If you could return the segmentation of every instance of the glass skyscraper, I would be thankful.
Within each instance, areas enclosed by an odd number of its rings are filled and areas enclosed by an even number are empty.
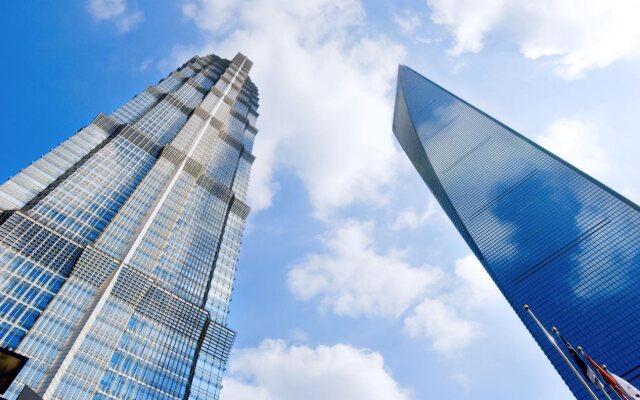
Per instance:
[[[253,63],[240,53],[230,61],[214,56],[194,57],[156,85],[150,86],[110,115],[101,114],[66,141],[0,186],[0,345],[31,358],[6,395],[13,399],[25,383],[46,399],[218,399],[221,386],[221,378],[235,335],[226,324],[243,226],[249,210],[245,200],[250,172],[258,104],[258,90],[247,75]]]
[[[523,308],[527,303],[547,327],[556,326],[574,346],[581,345],[590,356],[636,386],[640,386],[640,304],[638,297],[640,274],[640,207],[543,148],[407,67],[400,65],[393,128],[400,144],[460,234],[477,257],[577,398],[587,398],[587,393]]]

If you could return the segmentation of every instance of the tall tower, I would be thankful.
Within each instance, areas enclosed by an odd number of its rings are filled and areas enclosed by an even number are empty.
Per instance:
[[[47,399],[218,399],[221,377],[235,334],[227,326],[227,315],[243,226],[249,210],[245,200],[251,166],[259,92],[248,76],[252,62],[239,53],[230,61],[215,56],[195,57],[154,86],[150,86],[110,115],[99,114],[94,121],[0,187],[0,345],[31,358],[7,394],[13,399],[25,383]]]
[[[394,133],[405,152],[452,222],[577,398],[587,398],[587,393],[524,310],[523,305],[528,303],[549,329],[554,324],[573,345],[582,345],[587,353],[636,386],[640,385],[640,344],[637,322],[640,318],[638,291],[640,276],[640,210],[638,206],[576,168],[407,67],[400,65],[393,126]]]

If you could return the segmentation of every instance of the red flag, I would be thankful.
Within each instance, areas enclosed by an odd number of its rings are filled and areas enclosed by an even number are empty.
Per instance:
[[[607,371],[601,367],[590,357],[585,353],[584,354],[588,360],[597,370],[606,382],[624,399],[628,400],[627,396],[623,390],[619,385],[617,380]]]

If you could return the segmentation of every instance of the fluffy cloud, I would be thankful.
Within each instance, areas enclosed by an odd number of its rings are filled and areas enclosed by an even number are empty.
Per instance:
[[[405,319],[405,328],[410,335],[416,337],[424,337],[429,338],[432,342],[435,350],[444,353],[448,353],[465,348],[470,344],[476,335],[478,328],[476,323],[459,317],[455,309],[438,299],[427,299],[412,310],[411,314]]]
[[[404,58],[404,48],[366,27],[364,10],[358,1],[318,0],[300,2],[264,0],[226,1],[203,0],[186,4],[182,11],[202,29],[212,32],[216,39],[201,48],[176,48],[174,63],[180,63],[194,53],[213,52],[229,56],[241,51],[255,62],[251,75],[260,89],[261,103],[259,126],[261,133],[256,141],[255,152],[257,157],[250,185],[249,201],[255,210],[269,207],[278,184],[274,180],[274,169],[290,171],[300,178],[306,188],[317,217],[327,217],[337,209],[355,202],[382,204],[387,200],[382,189],[391,183],[396,175],[399,156],[391,131],[393,102],[392,97],[397,66]]]
[[[393,251],[384,255],[377,252],[372,242],[374,224],[351,221],[336,227],[325,236],[323,241],[327,249],[327,253],[310,255],[305,261],[293,267],[288,276],[289,289],[298,297],[307,300],[318,297],[322,306],[337,314],[350,316],[373,315],[396,317],[400,315],[441,279],[442,273],[437,269],[425,267],[412,267]]]
[[[183,14],[194,21],[197,27],[203,30],[215,32],[227,27],[233,20],[234,15],[238,5],[237,0],[217,0],[215,1],[204,1],[197,3],[187,3],[182,6]]]
[[[454,269],[456,277],[459,279],[460,285],[459,289],[460,291],[457,295],[465,304],[465,308],[477,308],[493,304],[499,299],[500,293],[495,284],[491,279],[489,275],[475,256],[471,254],[456,260]]]
[[[370,222],[359,222],[351,220],[333,227],[322,239],[326,252],[312,254],[291,269],[288,275],[288,284],[291,291],[302,300],[318,299],[321,308],[339,315],[354,317],[365,316],[381,316],[389,318],[404,318],[404,330],[412,337],[427,339],[436,351],[445,354],[454,354],[468,346],[477,336],[480,331],[480,324],[474,321],[474,316],[479,309],[493,305],[500,297],[499,291],[475,256],[469,255],[456,260],[453,273],[445,273],[441,268],[412,266],[397,252],[382,253],[376,249],[372,240],[374,225]]]
[[[432,11],[431,19],[434,23],[446,26],[451,32],[454,37],[455,43],[450,50],[451,54],[458,55],[467,52],[478,53],[482,48],[485,34],[493,28],[495,23],[501,20],[505,5],[505,0],[426,0]]]
[[[542,59],[555,66],[555,72],[567,79],[581,78],[588,70],[603,68],[620,59],[631,56],[637,56],[640,52],[640,27],[636,17],[640,12],[640,3],[634,0],[568,0],[562,1],[548,0],[532,1],[518,0],[514,1],[498,0],[426,0],[432,11],[432,21],[446,27],[452,34],[454,42],[451,52],[456,55],[468,52],[477,53],[482,49],[486,35],[495,30],[501,30],[514,40],[525,57],[533,60]]]
[[[404,320],[404,328],[411,337],[421,337],[430,340],[435,351],[447,355],[456,354],[471,344],[478,336],[481,330],[481,324],[475,321],[474,314],[479,309],[493,306],[499,300],[500,294],[497,288],[478,260],[472,255],[457,259],[455,263],[454,276],[449,276],[445,283],[440,289],[437,296],[427,298],[414,308]]]
[[[545,133],[536,139],[539,144],[580,169],[596,177],[602,177],[609,169],[609,160],[606,148],[600,141],[599,128],[595,123],[579,119],[566,118],[557,121],[548,127]]]
[[[123,33],[129,32],[131,30],[137,25],[143,21],[143,14],[138,10],[130,11],[125,0],[89,0],[88,7],[89,12],[94,19],[98,21],[113,21],[115,24],[118,32]]]
[[[339,399],[360,400],[408,400],[411,394],[399,386],[385,367],[383,357],[378,353],[356,348],[349,345],[319,346],[314,348],[306,346],[289,346],[284,341],[266,340],[259,347],[240,350],[235,352],[229,368],[230,374],[223,383],[222,400],[297,400],[301,399],[314,400]]]
[[[402,32],[407,33],[412,33],[423,24],[422,23],[420,17],[414,14],[409,11],[406,11],[402,13],[393,13],[393,19],[394,23],[399,27]]]
[[[426,209],[422,213],[411,210],[405,210],[400,213],[394,222],[391,227],[393,230],[414,229],[422,226],[436,217],[444,213],[435,199],[431,199],[427,205]]]

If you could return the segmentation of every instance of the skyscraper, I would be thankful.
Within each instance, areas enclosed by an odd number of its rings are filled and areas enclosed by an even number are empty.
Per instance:
[[[244,221],[250,211],[245,201],[251,165],[259,92],[248,76],[252,62],[240,53],[230,61],[212,55],[193,58],[157,84],[149,87],[110,115],[101,114],[65,142],[0,186],[0,344],[31,358],[7,395],[13,399],[25,383],[47,399],[218,399],[222,374],[235,334],[227,326],[228,309]]]
[[[633,384],[640,385],[640,344],[637,321],[640,317],[640,303],[637,299],[640,267],[640,210],[638,206],[581,171],[407,67],[400,65],[393,128],[400,144],[454,225],[577,398],[587,398],[587,393],[523,308],[528,303],[540,319],[550,327],[554,324],[574,345],[581,345],[590,355]]]

